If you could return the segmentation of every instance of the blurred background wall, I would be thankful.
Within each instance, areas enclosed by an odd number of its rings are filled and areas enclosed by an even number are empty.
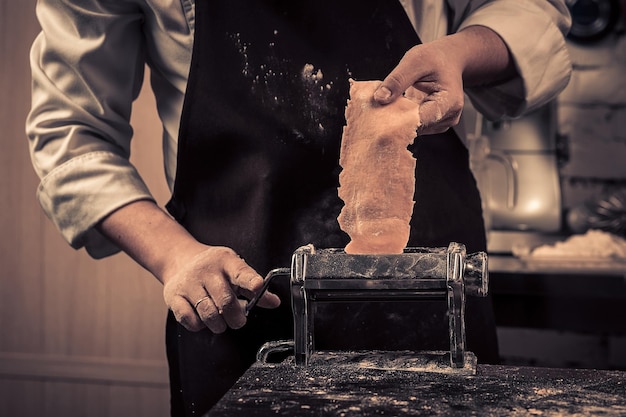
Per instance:
[[[30,164],[23,122],[30,107],[30,74],[28,56],[30,46],[39,29],[35,14],[35,0],[0,0],[0,416],[28,417],[33,416],[169,416],[169,396],[164,344],[164,326],[166,307],[162,299],[161,286],[152,276],[123,254],[95,262],[82,251],[75,251],[68,246],[42,212],[35,197],[38,181]],[[161,168],[161,128],[155,113],[152,95],[145,88],[132,113],[136,136],[133,151],[133,158],[160,202],[166,202],[167,192]]]

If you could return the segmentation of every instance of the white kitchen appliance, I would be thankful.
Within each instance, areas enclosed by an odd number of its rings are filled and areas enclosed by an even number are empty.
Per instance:
[[[480,127],[474,135],[470,135],[470,149],[474,148],[473,167],[482,196],[486,223],[488,227],[489,245],[496,252],[509,252],[515,243],[510,236],[518,236],[522,241],[525,235],[558,233],[562,227],[562,206],[560,182],[557,157],[557,130],[556,103],[552,102],[518,119],[506,121],[492,122],[476,117]],[[482,157],[476,158],[476,145],[482,140],[483,146]],[[503,243],[502,236],[508,236]]]

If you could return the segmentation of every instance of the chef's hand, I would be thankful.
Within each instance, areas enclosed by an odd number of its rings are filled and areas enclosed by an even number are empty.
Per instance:
[[[98,226],[99,230],[140,264],[154,274],[164,285],[163,293],[165,302],[176,318],[189,331],[198,331],[207,327],[215,333],[224,332],[228,327],[236,329],[244,326],[246,322],[245,308],[246,301],[240,300],[239,296],[250,299],[259,292],[264,280],[231,249],[224,247],[207,246],[197,241],[180,225],[151,201],[137,201],[118,209],[105,218]],[[266,291],[258,302],[258,307],[273,308],[280,306],[280,299],[274,294]]]
[[[471,26],[455,34],[447,36],[431,42],[415,46],[408,51],[395,68],[384,80],[375,93],[374,99],[381,104],[387,104],[404,95],[420,104],[421,125],[417,134],[431,134],[443,132],[459,123],[464,104],[464,85],[469,86],[483,85],[501,81],[515,75],[514,63],[505,44],[497,34],[488,28],[480,26]]]
[[[240,295],[249,300],[259,291],[263,283],[263,278],[231,249],[224,247],[208,247],[194,256],[170,277],[165,277],[164,299],[178,321],[188,330],[197,331],[207,327],[214,333],[222,333],[229,327],[234,329],[241,328],[246,323],[245,306],[247,302],[239,299]],[[279,306],[280,300],[277,296],[266,291],[257,304],[261,307],[274,308]]]
[[[423,44],[412,48],[405,55],[394,70],[385,78],[382,84],[375,93],[375,99],[382,104],[390,103],[402,95],[420,104],[420,126],[418,130],[419,135],[440,133],[459,123],[464,104],[464,97],[462,73],[457,63],[447,55],[446,51],[428,44]]]

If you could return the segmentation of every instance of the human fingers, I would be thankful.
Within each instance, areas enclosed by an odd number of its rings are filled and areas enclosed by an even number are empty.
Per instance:
[[[403,95],[408,88],[416,82],[428,74],[428,70],[421,58],[421,49],[419,45],[407,51],[397,65],[385,78],[374,93],[374,99],[380,104],[388,104],[394,101]]]
[[[458,63],[445,50],[442,45],[436,42],[416,46],[410,49],[380,85],[374,95],[374,99],[382,104],[388,104],[402,95],[420,104],[420,112],[421,124],[419,134],[429,134],[440,133],[459,123],[464,103],[462,71]]]
[[[220,274],[215,274],[210,277],[206,277],[204,285],[207,292],[210,296],[214,305],[217,314],[224,322],[229,327],[235,329],[243,327],[246,322],[246,318],[245,313],[241,306],[231,283],[231,276],[225,271]],[[217,319],[211,316],[210,319]]]
[[[233,259],[225,266],[228,275],[232,277],[231,283],[238,288],[238,293],[249,300],[255,297],[262,290],[264,282],[263,278],[241,258]],[[278,296],[266,290],[256,304],[263,308],[275,308],[279,306],[281,302]]]
[[[192,304],[185,298],[180,296],[176,296],[168,300],[166,300],[169,308],[178,322],[186,329],[193,332],[197,332],[207,327],[194,309]]]
[[[234,252],[226,248],[207,247],[182,264],[175,274],[167,279],[164,285],[164,300],[176,318],[178,322],[190,331],[198,331],[206,327],[217,334],[225,331],[228,326],[238,328],[244,325],[246,320],[242,307],[236,308],[237,298],[224,272],[223,263]],[[219,315],[225,311],[229,314],[225,317]]]
[[[246,324],[245,303],[238,299],[239,294],[251,299],[263,284],[263,279],[236,254],[232,249],[224,247],[209,247],[196,254],[179,269],[174,276],[167,278],[164,287],[164,300],[182,326],[194,332],[206,327],[215,332],[223,332],[227,327],[239,328]],[[278,297],[270,293],[266,293],[260,301],[260,306],[272,308],[280,304]],[[199,304],[197,309],[194,308],[198,301],[208,295],[212,301]]]
[[[221,317],[220,311],[213,300],[208,294],[196,299],[198,300],[194,304],[194,309],[197,315],[202,321],[212,332],[217,334],[222,333],[227,329],[227,324],[222,316]]]
[[[464,105],[463,96],[444,89],[439,89],[432,86],[418,85],[420,89],[413,87],[409,87],[405,94],[406,98],[418,103],[420,116],[420,125],[418,131],[418,135],[441,133],[445,131],[459,123]]]
[[[433,94],[427,97],[420,107],[420,117],[421,125],[419,135],[442,133],[459,123],[463,108],[463,100],[451,96],[448,91]]]
[[[206,290],[194,296],[179,296],[172,298],[169,304],[170,309],[179,323],[189,331],[196,332],[208,327],[214,334],[223,333],[227,327],[225,320],[221,316],[219,310],[213,301],[211,297],[207,295]]]

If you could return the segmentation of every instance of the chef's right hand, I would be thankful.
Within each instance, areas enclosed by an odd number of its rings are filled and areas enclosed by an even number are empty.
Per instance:
[[[190,331],[198,331],[206,327],[218,334],[229,328],[241,328],[246,322],[244,307],[247,301],[239,300],[239,295],[250,300],[259,292],[264,280],[231,249],[224,247],[212,247],[200,243],[178,223],[151,200],[139,200],[121,207],[108,215],[97,226],[99,231],[155,276],[164,286],[164,300],[181,324]],[[266,291],[257,304],[261,307],[277,308],[281,300],[275,295]]]
[[[180,324],[190,331],[198,331],[206,327],[215,333],[222,333],[229,327],[235,329],[240,328],[246,324],[245,306],[247,302],[238,298],[242,296],[249,300],[259,291],[263,283],[263,278],[230,248],[203,245],[203,249],[184,262],[180,263],[177,271],[170,277],[164,277],[164,300]],[[265,292],[257,304],[261,307],[274,308],[279,306],[281,300],[273,293]]]

